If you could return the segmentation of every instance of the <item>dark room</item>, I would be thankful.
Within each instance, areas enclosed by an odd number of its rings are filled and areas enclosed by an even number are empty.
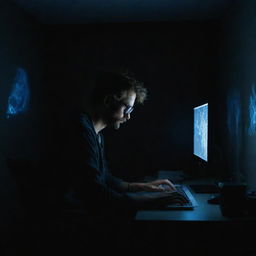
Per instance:
[[[128,0],[124,1],[108,0],[0,0],[0,142],[1,255],[85,255],[91,251],[115,254],[125,253],[134,254],[158,253],[186,255],[220,255],[255,256],[256,252],[253,235],[256,225],[256,0]]]

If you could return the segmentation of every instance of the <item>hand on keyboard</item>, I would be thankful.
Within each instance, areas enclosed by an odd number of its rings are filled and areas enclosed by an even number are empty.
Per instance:
[[[176,204],[183,205],[189,202],[189,201],[186,196],[181,193],[177,191],[173,191],[175,192],[164,192],[160,193],[163,195],[159,195],[159,201],[164,204],[172,204],[172,203]]]
[[[159,206],[163,206],[169,204],[178,204],[183,205],[189,202],[189,201],[186,197],[186,196],[181,193],[177,191],[173,191],[171,192],[152,192],[146,193],[142,195],[138,195],[138,193],[135,193],[135,198],[145,202],[152,203]]]
[[[144,207],[161,207],[166,205],[173,204],[183,205],[189,203],[189,200],[183,192],[178,190],[177,188],[174,192],[173,190],[158,192],[160,191],[150,192],[143,192],[129,193],[129,197],[133,198],[134,202],[137,202],[139,207],[141,206]]]
[[[146,191],[168,191],[166,190],[173,192],[171,191],[176,191],[175,185],[169,180],[167,179],[160,179],[150,182],[144,183],[143,190]]]
[[[162,184],[158,186],[159,190],[160,191],[167,192],[171,192],[171,193],[177,190],[176,189],[176,188],[174,184],[173,185],[171,188],[170,186],[165,184]]]

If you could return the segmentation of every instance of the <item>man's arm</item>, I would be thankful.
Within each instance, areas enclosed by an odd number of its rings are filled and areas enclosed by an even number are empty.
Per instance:
[[[176,189],[173,183],[167,179],[161,179],[150,182],[140,182],[142,183],[134,182],[128,182],[122,181],[120,184],[120,190],[124,192],[130,192],[149,191],[160,191],[158,192],[165,191],[175,191]]]

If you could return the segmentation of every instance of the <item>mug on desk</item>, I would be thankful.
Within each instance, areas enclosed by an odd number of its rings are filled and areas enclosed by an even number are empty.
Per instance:
[[[219,184],[220,194],[220,207],[222,215],[226,217],[241,217],[245,215],[246,213],[246,185],[243,183],[238,183],[224,182]]]

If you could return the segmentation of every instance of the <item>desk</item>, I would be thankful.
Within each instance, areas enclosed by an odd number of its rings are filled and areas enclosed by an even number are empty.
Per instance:
[[[182,248],[185,255],[196,253],[202,255],[233,255],[244,256],[248,255],[252,256],[256,256],[256,248],[253,235],[256,229],[256,217],[244,218],[229,218],[222,216],[219,205],[208,204],[207,200],[217,194],[205,194],[193,193],[199,205],[193,210],[139,210],[136,215],[135,220],[137,224],[137,237],[143,237],[144,241],[144,248],[150,248],[150,251],[158,252],[159,248],[166,248],[167,243],[173,249],[169,249],[168,253],[178,252],[180,255],[180,248]]]
[[[209,204],[207,200],[216,195],[217,194],[195,193],[191,189],[191,191],[199,205],[192,210],[141,210],[137,212],[135,219],[137,221],[198,221],[213,222],[220,221],[220,222],[227,221],[256,221],[256,217],[236,218],[228,218],[223,216],[220,209],[220,206],[218,205]],[[175,177],[183,177],[179,172],[169,171],[159,171],[159,172],[156,178],[146,177],[146,182],[155,179],[164,179],[168,178],[176,183]],[[212,184],[214,183],[213,179],[208,178],[208,179],[187,180],[183,180],[182,184],[186,185],[205,184]],[[179,178],[176,180],[179,181]]]
[[[198,194],[193,193],[199,205],[192,210],[141,210],[137,212],[135,219],[138,221],[229,221],[230,219],[222,216],[219,205],[208,204],[207,200],[210,199],[213,194]]]

